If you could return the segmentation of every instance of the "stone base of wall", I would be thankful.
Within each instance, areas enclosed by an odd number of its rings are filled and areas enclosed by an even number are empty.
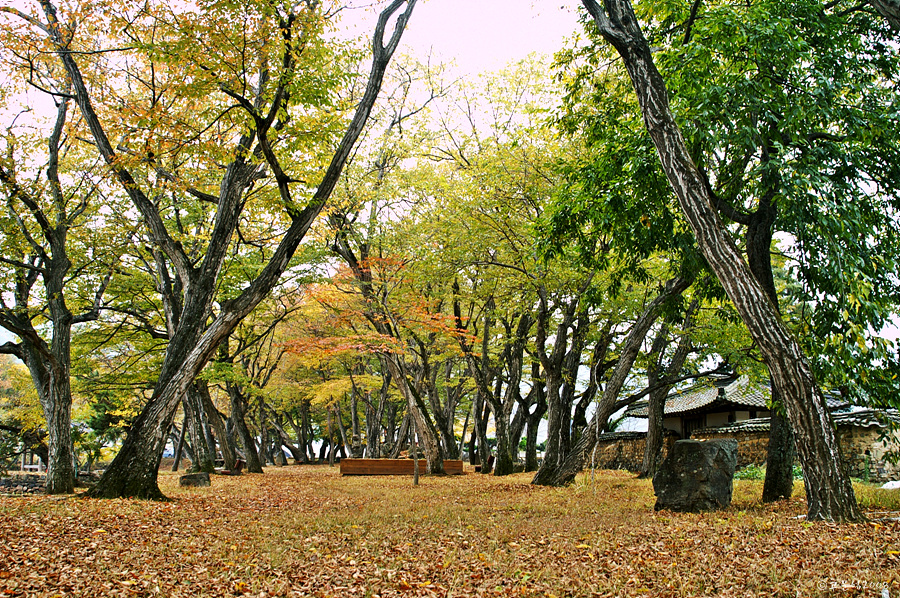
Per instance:
[[[733,439],[738,442],[738,451],[737,470],[750,465],[755,465],[762,466],[766,464],[767,456],[768,442],[769,436],[767,432],[742,432],[744,433],[726,434],[696,433],[692,435],[692,439],[703,440],[712,440]]]
[[[880,437],[881,427],[838,426],[838,436],[846,470],[851,477],[877,483],[900,479],[900,464],[891,463],[887,457],[890,452],[900,450],[900,433],[895,433],[886,447]],[[597,467],[605,469],[621,469],[635,472],[640,470],[643,460],[646,432],[624,432],[602,436],[596,453]],[[767,457],[768,431],[754,431],[719,433],[701,431],[692,435],[693,439],[706,440],[735,439],[738,443],[738,469],[751,465],[765,466]],[[666,437],[663,450],[664,459],[669,449],[678,437],[674,432]]]
[[[639,471],[642,467],[646,443],[646,432],[621,432],[602,435],[596,449],[596,466],[600,469],[620,469],[635,472]],[[662,454],[663,459],[668,455],[669,451],[676,440],[680,439],[679,435],[673,432],[667,431],[664,440]]]
[[[900,450],[900,434],[895,433],[893,437],[889,437],[887,447],[880,437],[881,429],[873,427],[869,428],[853,427],[838,427],[838,439],[841,447],[845,468],[851,477],[879,483],[900,479],[900,463],[894,464],[887,460],[887,454],[891,451]]]
[[[23,474],[21,475],[13,475],[7,478],[0,478],[0,494],[37,494],[45,492],[45,476],[32,474]]]

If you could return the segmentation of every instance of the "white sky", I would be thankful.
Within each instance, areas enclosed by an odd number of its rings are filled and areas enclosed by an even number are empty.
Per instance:
[[[566,37],[570,37],[578,28],[578,14],[581,4],[576,0],[419,0],[415,8],[401,43],[401,51],[422,58],[433,52],[433,62],[456,62],[458,75],[472,75],[497,70],[534,52],[550,55],[562,48]],[[353,0],[344,18],[348,23],[363,20],[373,23],[377,9],[385,4],[380,1],[376,7],[364,0]]]

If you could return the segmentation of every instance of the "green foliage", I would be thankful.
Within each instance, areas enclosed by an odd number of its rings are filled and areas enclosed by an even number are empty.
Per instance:
[[[900,292],[900,233],[900,141],[898,137],[900,55],[883,21],[868,12],[837,3],[825,9],[814,0],[688,3],[658,0],[638,4],[637,10],[670,93],[672,107],[694,159],[721,205],[730,206],[740,221],[767,201],[778,209],[774,229],[786,248],[784,267],[793,282],[781,288],[781,303],[813,360],[819,382],[861,402],[897,403],[898,349],[879,334],[897,309]],[[560,128],[586,146],[586,155],[566,166],[570,183],[548,214],[548,234],[555,245],[573,241],[585,261],[613,243],[632,256],[631,267],[649,250],[671,250],[687,244],[669,187],[660,169],[621,64],[589,26],[588,43],[560,53],[558,70],[567,90],[565,106],[558,120]]]
[[[754,464],[750,464],[735,472],[734,478],[740,480],[763,480],[765,477],[765,468]]]
[[[765,479],[766,467],[754,464],[750,464],[736,471],[733,478],[740,480],[754,480],[761,481]],[[794,480],[803,480],[802,468],[798,465],[793,465],[793,476]]]

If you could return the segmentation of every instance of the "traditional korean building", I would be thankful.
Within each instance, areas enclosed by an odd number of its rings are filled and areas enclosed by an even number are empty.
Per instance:
[[[699,386],[672,393],[667,397],[664,412],[664,428],[673,431],[682,438],[690,438],[693,431],[770,416],[767,401],[771,393],[768,384],[752,383],[747,376],[723,378],[715,381],[713,386]],[[627,417],[648,418],[648,401],[643,401],[632,405],[626,412]]]

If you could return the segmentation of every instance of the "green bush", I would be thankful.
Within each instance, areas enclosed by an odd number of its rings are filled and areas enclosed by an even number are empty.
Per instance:
[[[765,476],[765,468],[754,464],[751,464],[735,472],[734,477],[735,479],[744,480],[763,480]]]
[[[737,471],[734,476],[735,479],[748,480],[765,480],[766,467],[752,464]],[[793,465],[793,474],[794,480],[803,480],[802,468],[798,465]]]

